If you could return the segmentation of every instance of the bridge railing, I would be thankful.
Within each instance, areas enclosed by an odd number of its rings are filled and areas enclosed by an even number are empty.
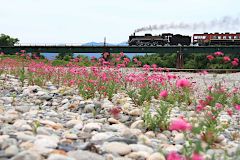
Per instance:
[[[19,47],[24,46],[81,46],[85,44],[83,43],[16,43],[18,44],[14,44],[14,46],[21,46]]]

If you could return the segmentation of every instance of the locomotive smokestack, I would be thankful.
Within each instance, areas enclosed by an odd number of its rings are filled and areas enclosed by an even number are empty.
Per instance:
[[[239,27],[240,23],[240,19],[237,17],[232,17],[226,16],[220,19],[216,19],[209,22],[205,22],[189,23],[183,23],[185,22],[178,23],[174,23],[158,25],[150,25],[145,27],[139,28],[135,30],[135,33],[144,31],[161,30],[178,29],[195,30],[202,29],[204,30],[208,28],[213,28],[230,29],[236,29]]]

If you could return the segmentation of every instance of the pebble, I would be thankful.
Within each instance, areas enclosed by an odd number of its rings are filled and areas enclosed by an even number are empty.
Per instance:
[[[143,120],[139,120],[134,122],[133,122],[130,127],[130,128],[135,129],[142,129],[144,125],[144,121]]]
[[[34,145],[38,147],[39,148],[56,148],[58,146],[59,138],[55,136],[39,135],[37,135],[36,138],[35,142],[34,140]]]
[[[173,139],[175,145],[176,144],[184,144],[185,142],[184,134],[182,133],[177,133]]]
[[[117,154],[123,156],[129,154],[131,151],[131,147],[128,145],[124,143],[116,142],[111,142],[109,143],[104,143],[103,146],[103,150],[110,153]]]
[[[129,115],[134,116],[141,116],[142,114],[142,110],[137,108],[138,109],[134,109],[129,112]]]
[[[9,146],[9,147],[5,149],[5,154],[8,156],[12,156],[16,155],[19,151],[18,147],[16,145],[13,145]]]
[[[120,122],[114,118],[109,118],[108,121],[110,124],[119,124]]]
[[[15,110],[20,112],[23,113],[24,113],[29,111],[31,107],[29,106],[17,106],[16,105]]]
[[[163,156],[161,153],[154,153],[150,155],[147,159],[148,160],[165,160],[164,154]]]
[[[102,124],[98,123],[89,123],[85,125],[84,124],[83,131],[85,132],[100,131],[102,127]]]
[[[76,160],[74,158],[68,157],[64,155],[56,154],[53,154],[49,155],[49,156],[47,160]]]
[[[78,150],[76,151],[71,151],[67,153],[68,156],[75,159],[76,160],[104,160],[106,159],[102,156],[95,153],[94,153],[87,151]]]
[[[44,159],[53,160],[87,160],[91,159],[102,160],[128,160],[132,159],[141,160],[165,160],[165,156],[169,153],[174,151],[182,154],[183,150],[183,145],[187,144],[183,133],[169,130],[161,131],[157,129],[154,131],[150,131],[145,127],[143,119],[143,108],[138,108],[125,93],[120,93],[114,94],[112,101],[105,99],[100,100],[96,98],[85,100],[80,96],[77,88],[63,87],[55,86],[49,82],[44,87],[34,86],[27,86],[27,80],[22,88],[20,83],[14,76],[10,77],[6,82],[4,87],[0,86],[0,159],[23,160],[29,160],[33,159],[40,160]],[[231,133],[239,127],[238,118],[235,112],[231,118],[224,111],[219,118],[222,124],[228,124],[229,128],[224,131],[218,138],[215,147],[220,149],[208,149],[206,143],[202,143],[203,148],[207,150],[203,155],[210,159],[212,154],[216,154],[218,160],[225,154],[231,158],[234,159],[239,148],[239,138],[236,136],[233,138]],[[194,111],[194,107],[190,106],[185,110],[173,107],[170,118],[173,118],[181,116],[185,116],[191,123],[196,122],[202,118]],[[117,118],[109,114],[109,110],[117,106],[122,108],[122,110]],[[156,114],[155,106],[161,101],[153,99],[151,102],[151,112]],[[202,138],[198,134],[197,139]],[[14,97],[10,96],[14,93]],[[181,104],[183,108],[185,104]]]
[[[131,152],[131,153],[127,155],[127,157],[135,160],[143,160],[148,159],[146,158],[150,156],[151,155],[147,152],[143,151],[139,151],[137,152]]]
[[[132,151],[136,152],[140,151],[144,151],[150,154],[153,153],[153,149],[147,146],[140,144],[131,144],[128,146],[130,146]]]
[[[40,155],[41,154],[36,153],[38,152],[32,151],[23,151],[19,153],[10,160],[41,160],[42,159]]]

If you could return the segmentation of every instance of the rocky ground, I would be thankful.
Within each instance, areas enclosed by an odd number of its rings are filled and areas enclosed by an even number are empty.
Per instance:
[[[181,151],[185,142],[183,133],[175,131],[154,132],[146,130],[143,125],[142,114],[142,109],[134,106],[128,97],[124,94],[119,94],[115,95],[112,101],[104,100],[84,100],[78,94],[76,89],[63,87],[57,88],[50,83],[44,87],[26,85],[21,88],[20,81],[12,76],[8,75],[7,77],[0,76],[0,160],[12,159],[13,160],[41,160],[43,159],[54,160],[126,160],[131,159],[142,160],[165,160],[165,155],[173,151]],[[222,114],[222,120],[231,120],[231,125],[219,138],[221,147],[214,149],[210,149],[205,155],[205,159],[214,154],[222,155],[225,153],[230,157],[234,156],[240,147],[239,138],[232,139],[232,133],[240,132],[239,115],[235,115],[231,118],[226,114]],[[201,94],[204,83],[211,84],[214,80],[222,81],[224,79],[230,85],[240,85],[240,73],[229,74],[225,74],[214,76],[210,74],[203,77],[197,74],[189,73],[183,75],[193,77],[192,81],[196,81],[198,85],[195,86]],[[119,117],[115,119],[109,114],[109,110],[118,104],[124,109]],[[181,112],[177,108],[173,110],[171,117],[177,117]],[[192,117],[196,116],[193,111],[182,113],[188,117]],[[180,76],[184,73],[176,73]]]

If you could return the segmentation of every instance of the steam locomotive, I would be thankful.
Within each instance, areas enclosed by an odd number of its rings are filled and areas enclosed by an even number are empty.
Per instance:
[[[200,46],[219,45],[240,45],[240,32],[236,33],[219,33],[214,33],[194,34],[193,33],[193,37],[179,34],[165,33],[158,35],[146,34],[143,36],[136,36],[135,33],[133,35],[129,36],[129,38],[128,42],[129,46],[173,46],[177,45],[186,46],[190,46],[191,44]]]

